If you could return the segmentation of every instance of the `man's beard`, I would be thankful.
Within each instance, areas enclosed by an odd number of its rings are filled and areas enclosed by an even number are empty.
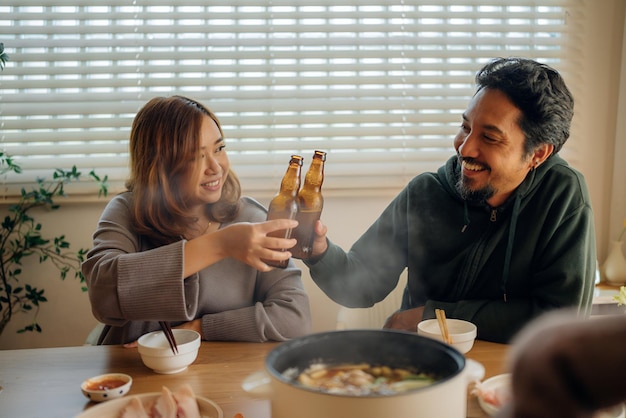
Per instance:
[[[492,186],[488,184],[483,187],[479,189],[472,189],[469,180],[465,179],[460,173],[459,177],[456,183],[456,189],[464,200],[475,202],[485,202],[495,194],[496,190]]]

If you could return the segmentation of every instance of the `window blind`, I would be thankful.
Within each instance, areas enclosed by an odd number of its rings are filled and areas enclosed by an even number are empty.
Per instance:
[[[292,153],[304,155],[306,168],[315,149],[328,151],[324,193],[361,194],[396,192],[412,177],[424,171],[435,170],[454,152],[452,140],[461,122],[461,115],[474,91],[474,73],[491,58],[512,55],[538,59],[561,70],[571,87],[581,58],[574,45],[582,35],[581,1],[479,0],[445,1],[397,1],[355,0],[336,5],[333,0],[241,0],[221,1],[109,0],[95,3],[87,0],[19,0],[0,0],[0,39],[11,59],[0,76],[0,149],[14,157],[24,170],[23,175],[3,175],[2,194],[9,197],[37,177],[50,177],[54,168],[78,167],[85,174],[93,168],[99,175],[108,175],[112,192],[122,190],[128,171],[128,137],[133,116],[151,97],[181,94],[196,98],[216,113],[222,123],[232,167],[240,178],[245,193],[254,196],[275,194]],[[86,181],[71,188],[70,194],[93,194],[96,186]]]

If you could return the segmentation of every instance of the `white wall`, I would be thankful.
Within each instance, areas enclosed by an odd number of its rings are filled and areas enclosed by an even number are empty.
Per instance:
[[[626,116],[626,75],[626,22],[622,37],[621,63],[620,64],[621,76],[618,88],[617,117],[614,154],[612,176],[612,183],[610,205],[610,210],[608,218],[610,227],[609,240],[617,239],[620,230],[619,226],[623,224],[626,228],[626,186],[624,182],[626,179],[626,164],[623,163],[626,156]]]
[[[616,238],[626,214],[625,167],[616,163],[626,160],[626,129],[624,115],[626,107],[626,59],[623,29],[626,5],[625,0],[607,0],[602,2],[586,2],[590,19],[585,44],[581,46],[590,58],[583,71],[589,89],[584,92],[586,102],[576,101],[577,125],[587,140],[580,144],[583,157],[576,165],[586,176],[594,205],[600,261],[604,259],[608,241]],[[70,277],[61,283],[55,268],[38,265],[35,260],[34,265],[25,265],[23,277],[32,277],[31,284],[45,288],[48,302],[43,304],[39,319],[44,331],[40,334],[16,334],[15,330],[26,325],[25,316],[17,316],[0,337],[0,349],[46,347],[70,345],[81,345],[95,323],[91,313],[87,294],[80,291],[80,285]],[[323,219],[328,226],[330,238],[347,249],[366,227],[373,222],[398,190],[389,190],[389,195],[374,197],[345,197],[327,196]],[[65,203],[58,212],[42,214],[38,219],[42,221],[46,235],[53,236],[64,233],[75,248],[91,246],[91,234],[106,202],[102,201],[88,204]],[[334,328],[338,305],[328,299],[311,281],[306,268],[303,268],[303,278],[311,298],[314,317],[314,332]],[[257,197],[265,203],[269,197]],[[621,101],[618,96],[621,87]],[[622,108],[618,114],[618,104]],[[0,207],[1,214],[5,207]]]
[[[589,25],[586,29],[584,43],[581,47],[587,57],[583,71],[586,89],[583,93],[585,100],[576,97],[574,125],[579,129],[576,134],[585,139],[579,144],[581,158],[576,165],[583,173],[587,179],[594,208],[599,256],[600,262],[604,259],[609,241],[617,238],[626,215],[626,169],[622,163],[626,158],[626,121],[623,116],[626,109],[626,65],[624,24],[626,1],[621,0],[598,2],[586,2]],[[621,101],[621,113],[617,110]]]

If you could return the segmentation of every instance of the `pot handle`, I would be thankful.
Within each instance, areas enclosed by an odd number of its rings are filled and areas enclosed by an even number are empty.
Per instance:
[[[484,378],[485,374],[485,369],[483,365],[479,362],[472,359],[466,359],[466,377],[468,385],[476,381],[480,381]]]
[[[259,370],[247,376],[244,380],[242,384],[242,389],[248,393],[255,397],[260,398],[268,399],[272,397],[273,393],[271,386],[271,378],[269,374],[264,370]]]

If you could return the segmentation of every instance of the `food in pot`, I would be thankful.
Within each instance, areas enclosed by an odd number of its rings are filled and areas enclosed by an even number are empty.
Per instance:
[[[393,368],[386,366],[376,366],[365,363],[355,364],[327,365],[322,363],[317,363],[310,366],[297,376],[298,383],[306,387],[334,394],[359,396],[378,395],[390,395],[427,386],[435,382],[435,378],[428,374],[401,368]]]

